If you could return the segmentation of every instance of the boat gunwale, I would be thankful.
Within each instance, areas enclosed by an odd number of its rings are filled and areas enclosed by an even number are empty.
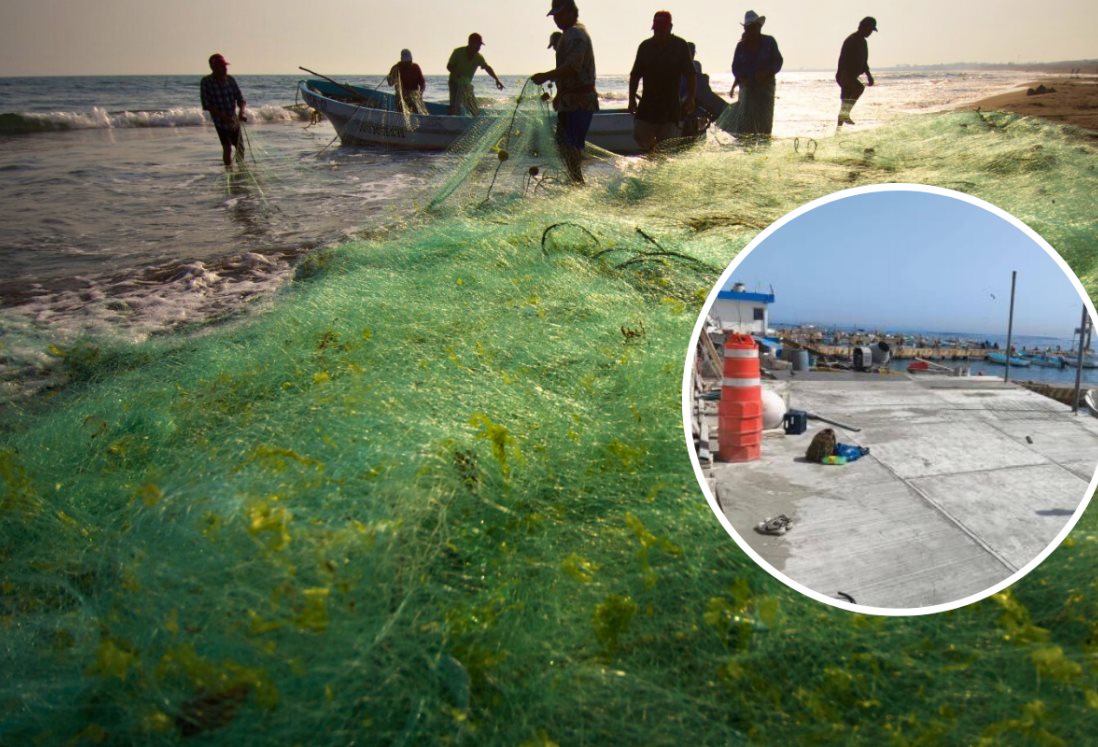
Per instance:
[[[395,96],[386,92],[369,90],[359,86],[347,85],[348,89],[362,92],[367,101],[359,104],[334,98],[326,91],[313,88],[332,89],[341,87],[335,84],[315,79],[305,79],[298,82],[299,90],[306,104],[324,114],[330,121],[344,144],[359,145],[377,145],[407,150],[445,150],[481,118],[510,116],[510,112],[503,109],[486,109],[476,116],[440,114],[410,114],[416,123],[415,131],[429,133],[439,138],[450,138],[449,143],[409,142],[401,138],[379,135],[377,139],[361,137],[349,131],[348,124],[358,119],[375,126],[382,125],[381,120],[392,115],[404,116],[399,110],[370,106],[373,100],[395,100]],[[601,109],[596,114],[587,138],[588,143],[621,155],[637,155],[643,152],[632,138],[633,116],[628,109]],[[613,148],[608,148],[605,141],[616,138],[622,141]]]

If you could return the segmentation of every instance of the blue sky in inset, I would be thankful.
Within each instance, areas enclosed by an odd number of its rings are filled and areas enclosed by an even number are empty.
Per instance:
[[[1017,270],[1014,334],[1070,338],[1081,317],[1082,301],[1068,277],[1043,248],[1010,222],[983,207],[945,195],[916,191],[882,191],[853,195],[818,206],[783,225],[752,250],[732,274],[731,282],[744,282],[749,290],[776,293],[775,303],[770,307],[770,323],[810,323],[896,330],[917,330],[1006,335],[1008,322],[1012,271]]]

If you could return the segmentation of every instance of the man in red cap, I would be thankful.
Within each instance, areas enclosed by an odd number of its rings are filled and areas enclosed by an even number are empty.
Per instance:
[[[680,136],[680,120],[695,109],[696,77],[687,42],[671,34],[672,24],[671,14],[667,11],[659,11],[654,15],[652,29],[654,35],[640,43],[630,76],[629,91],[629,111],[634,114],[634,138],[642,150],[650,151],[661,141]],[[685,100],[680,102],[679,85],[684,78],[687,85]],[[637,99],[638,85],[643,83],[639,105]]]
[[[240,127],[240,123],[246,121],[245,110],[246,103],[235,79],[227,74],[228,63],[224,56],[218,53],[210,56],[208,61],[212,74],[202,78],[200,88],[202,108],[209,112],[223,148],[223,160],[226,167],[232,164],[232,148],[236,148],[236,156],[239,161],[244,159],[244,150]]]
[[[584,26],[578,22],[578,9],[573,0],[555,0],[548,15],[552,15],[561,35],[556,47],[556,66],[553,70],[535,74],[530,78],[537,86],[549,81],[556,81],[559,92],[555,104],[557,111],[557,123],[556,138],[569,175],[577,185],[583,182],[580,164],[587,134],[592,121],[594,112],[598,110],[598,97],[595,86],[596,73],[592,42]]]
[[[467,110],[469,114],[475,115],[479,114],[479,107],[475,98],[472,81],[477,69],[482,68],[495,80],[497,89],[502,90],[504,85],[480,53],[480,49],[485,45],[480,33],[472,33],[468,38],[468,46],[455,48],[452,53],[446,66],[449,73],[450,115],[461,115]]]

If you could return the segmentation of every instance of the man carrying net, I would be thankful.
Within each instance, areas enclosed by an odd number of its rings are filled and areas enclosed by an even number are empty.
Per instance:
[[[721,127],[739,136],[744,136],[748,141],[767,142],[772,134],[776,89],[776,74],[781,71],[784,61],[774,37],[760,33],[767,19],[753,11],[747,11],[743,24],[743,33],[735,49],[732,66],[735,79],[733,91],[738,84],[739,96],[737,102],[726,111]]]
[[[558,109],[556,137],[570,177],[576,183],[583,183],[580,163],[594,112],[598,110],[598,98],[595,86],[596,73],[592,42],[584,26],[578,22],[578,9],[573,0],[554,0],[553,6],[547,15],[551,15],[562,34],[556,48],[556,66],[553,70],[535,74],[531,79],[537,86],[551,80],[558,84],[558,95],[554,105]]]
[[[208,61],[212,74],[201,79],[200,92],[202,108],[209,112],[223,149],[223,161],[226,168],[232,164],[232,149],[236,147],[236,156],[238,160],[244,160],[244,149],[240,123],[246,121],[245,110],[246,103],[238,85],[233,77],[227,74],[228,61],[218,53],[210,56]],[[239,114],[235,111],[239,107]]]
[[[423,114],[427,113],[422,97],[426,87],[425,79],[419,66],[413,60],[411,50],[403,49],[400,54],[400,61],[392,67],[386,79],[387,83],[396,89],[398,101],[402,111]]]

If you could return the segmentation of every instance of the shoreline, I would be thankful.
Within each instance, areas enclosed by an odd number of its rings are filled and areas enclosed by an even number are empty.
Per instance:
[[[1074,126],[1087,131],[1093,137],[1098,138],[1098,76],[1089,75],[1081,77],[1038,78],[1022,88],[959,106],[955,111],[1006,111],[1024,116],[1039,117],[1052,122]],[[1041,87],[1052,89],[1048,92],[1030,95],[1026,92]]]

